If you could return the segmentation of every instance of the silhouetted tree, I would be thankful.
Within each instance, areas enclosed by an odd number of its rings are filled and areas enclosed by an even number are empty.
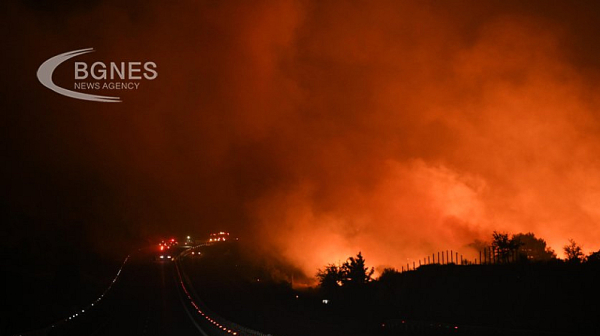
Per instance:
[[[344,285],[355,286],[362,285],[371,281],[374,270],[373,268],[369,269],[366,265],[366,261],[363,257],[361,252],[359,252],[356,257],[351,257],[344,263],[342,267],[344,275],[342,281]]]
[[[556,254],[554,250],[547,246],[546,241],[540,238],[536,238],[534,234],[530,232],[525,234],[521,233],[513,235],[513,239],[520,241],[519,253],[522,257],[528,260],[533,261],[546,261],[556,259]]]
[[[569,239],[569,244],[565,245],[563,248],[566,255],[566,260],[567,262],[576,263],[580,263],[584,261],[585,257],[581,246],[576,243],[573,239]]]
[[[320,287],[326,291],[334,290],[342,285],[342,282],[345,276],[342,267],[334,264],[327,264],[323,270],[319,269],[316,276],[319,280]]]
[[[521,244],[518,239],[515,239],[515,236],[509,238],[507,233],[502,233],[494,231],[492,235],[493,237],[492,246],[496,255],[500,261],[504,262],[508,262],[511,255],[515,253]]]
[[[600,250],[595,252],[590,253],[586,259],[587,262],[592,263],[600,263]]]

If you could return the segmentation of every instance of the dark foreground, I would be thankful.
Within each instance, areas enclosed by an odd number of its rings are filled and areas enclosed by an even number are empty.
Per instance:
[[[254,265],[251,257],[245,256],[233,244],[201,248],[202,256],[186,257],[182,262],[197,288],[202,288],[198,294],[208,305],[226,317],[258,330],[276,335],[343,335],[347,336],[378,335],[600,335],[600,264],[567,264],[562,262],[459,266],[455,265],[430,265],[405,273],[389,273],[377,280],[359,288],[341,288],[325,291],[319,289],[293,290],[286,276]]]
[[[320,289],[294,290],[286,274],[273,265],[267,267],[240,251],[237,245],[228,243],[201,247],[185,252],[177,262],[154,260],[154,249],[144,249],[132,254],[114,283],[100,301],[88,300],[85,305],[73,306],[66,320],[52,320],[42,328],[37,328],[31,335],[224,335],[233,334],[212,320],[216,318],[235,322],[235,326],[260,331],[252,335],[298,336],[451,335],[600,335],[600,268],[598,264],[573,265],[562,263],[457,266],[453,265],[430,265],[411,272],[400,273],[388,272],[378,280],[357,288],[339,288],[327,291]],[[211,318],[201,315],[200,311],[210,312]],[[177,248],[173,255],[186,250]]]

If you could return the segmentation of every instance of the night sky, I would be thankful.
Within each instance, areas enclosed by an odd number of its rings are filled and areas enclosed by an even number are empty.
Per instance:
[[[219,2],[108,1],[66,2],[8,1],[2,3],[2,168],[4,199],[3,245],[7,250],[51,253],[83,248],[111,255],[170,235],[204,237],[212,231],[229,231],[259,256],[270,256],[314,275],[317,268],[361,251],[373,267],[396,266],[443,249],[460,250],[475,239],[488,239],[492,231],[533,232],[561,254],[569,237],[582,244],[586,253],[600,248],[600,5],[595,1],[330,1]],[[35,72],[45,60],[60,53],[92,47],[97,51],[76,59],[88,62],[155,61],[159,76],[153,81],[142,81],[138,90],[118,92],[122,103],[87,102],[62,96],[40,85]],[[72,73],[72,61],[57,69],[55,81],[65,86]]]

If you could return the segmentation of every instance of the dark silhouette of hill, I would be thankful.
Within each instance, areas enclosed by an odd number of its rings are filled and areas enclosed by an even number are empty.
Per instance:
[[[401,272],[388,270],[379,279],[352,286],[332,286],[302,290],[292,290],[289,280],[279,274],[272,265],[268,267],[249,255],[242,255],[233,243],[203,248],[202,257],[186,258],[183,263],[200,296],[207,305],[226,318],[246,326],[275,335],[382,335],[386,334],[411,335],[441,335],[445,334],[482,335],[595,335],[600,328],[600,323],[597,318],[600,314],[600,263],[590,262],[576,264],[555,260],[544,262],[532,262],[522,258],[522,262],[479,265],[432,265],[422,266],[413,271]],[[362,262],[361,269],[368,270]]]

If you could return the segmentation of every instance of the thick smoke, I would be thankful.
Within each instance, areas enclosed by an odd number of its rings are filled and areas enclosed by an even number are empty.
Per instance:
[[[438,2],[278,2],[254,4],[204,3],[194,1],[163,8],[160,3],[131,5],[94,4],[73,10],[50,11],[29,5],[11,9],[22,14],[6,24],[22,28],[15,43],[32,56],[21,60],[32,73],[45,58],[72,49],[94,46],[107,59],[153,59],[159,66],[158,80],[126,96],[126,102],[116,107],[68,102],[32,82],[26,82],[45,104],[66,106],[41,110],[13,103],[43,120],[32,124],[25,118],[11,120],[12,125],[36,136],[30,141],[13,136],[11,144],[27,152],[37,170],[55,169],[59,175],[75,166],[111,190],[110,212],[115,213],[98,232],[136,231],[141,236],[229,229],[265,253],[301,268],[309,276],[326,263],[340,261],[362,250],[370,265],[397,267],[440,250],[460,250],[475,239],[487,239],[493,230],[536,233],[558,251],[572,237],[588,251],[600,249],[600,190],[597,73],[590,48],[582,48],[590,39],[569,27],[588,7],[564,11],[557,5],[537,14],[529,5],[442,4]],[[61,136],[39,129],[62,129]],[[46,155],[46,145],[59,152]],[[38,45],[21,41],[45,40]],[[88,33],[78,33],[83,25]]]

